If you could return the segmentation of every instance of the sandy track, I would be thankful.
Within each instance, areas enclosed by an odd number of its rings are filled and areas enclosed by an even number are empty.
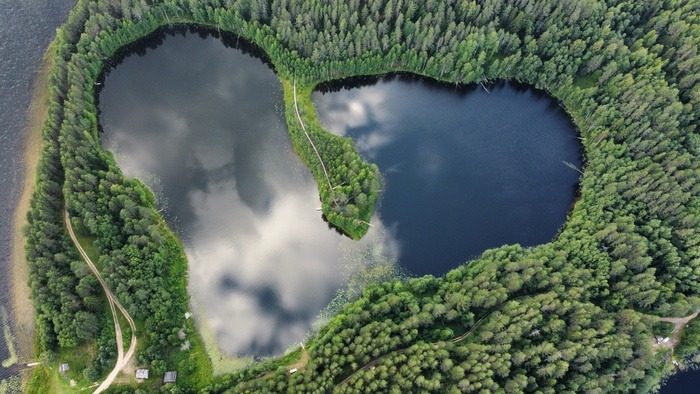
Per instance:
[[[660,317],[658,321],[668,322],[674,324],[674,328],[673,332],[669,336],[670,340],[666,342],[661,342],[656,339],[652,339],[652,345],[655,349],[658,348],[670,348],[673,352],[680,341],[680,337],[683,330],[689,322],[697,317],[700,311],[696,311],[696,312],[688,316],[684,317]]]
[[[690,321],[699,315],[700,311],[696,311],[696,312],[688,316],[684,317],[660,317],[658,321],[662,321],[672,323],[677,326],[683,326],[687,325]]]
[[[330,190],[334,190],[332,185],[327,171],[324,163],[319,152],[316,147],[307,131],[300,114],[297,103],[296,80],[294,80],[293,85],[293,96],[296,115],[302,129],[313,149],[319,159],[323,171],[327,181],[329,185]]]
[[[137,344],[135,323],[127,311],[117,299],[108,287],[96,267],[80,244],[75,235],[71,224],[68,212],[65,210],[65,222],[71,239],[92,272],[98,280],[108,300],[114,323],[118,354],[117,360],[115,366],[104,381],[98,387],[93,394],[101,393],[109,387],[122,369],[126,366],[134,355]],[[122,332],[119,320],[119,315],[119,311],[126,319],[131,329],[130,347],[125,354],[124,350]]]

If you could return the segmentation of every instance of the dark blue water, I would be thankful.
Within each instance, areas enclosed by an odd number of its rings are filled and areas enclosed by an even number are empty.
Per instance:
[[[700,370],[696,369],[697,370],[691,370],[686,372],[678,373],[667,380],[660,390],[660,393],[665,394],[684,394],[700,392]]]
[[[15,210],[21,190],[24,173],[25,130],[26,116],[32,90],[32,82],[43,54],[55,33],[55,29],[62,23],[74,1],[66,0],[43,1],[35,0],[0,0],[0,185],[0,224],[0,270],[4,273],[10,273],[12,246],[12,234]],[[6,309],[11,318],[12,309],[9,275],[0,275],[0,305]],[[7,348],[4,336],[0,331],[0,362],[7,357]],[[13,372],[0,367],[0,380],[7,377]]]
[[[379,215],[384,224],[392,229],[400,244],[399,263],[415,275],[440,275],[491,248],[518,243],[524,246],[533,246],[553,240],[564,222],[574,200],[580,174],[564,163],[580,167],[580,145],[575,128],[564,110],[550,97],[527,87],[504,83],[488,87],[490,93],[480,87],[458,87],[414,78],[393,76],[388,78],[356,80],[349,83],[324,86],[314,96],[320,120],[330,130],[353,139],[366,159],[377,163],[384,176],[385,184]]]

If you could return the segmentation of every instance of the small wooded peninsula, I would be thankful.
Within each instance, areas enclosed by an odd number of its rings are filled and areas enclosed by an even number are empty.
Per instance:
[[[700,2],[690,0],[441,1],[207,0],[78,0],[51,47],[50,95],[44,128],[42,150],[26,231],[30,284],[36,315],[36,354],[42,361],[24,382],[24,392],[41,393],[104,389],[108,392],[302,392],[648,392],[658,389],[662,378],[697,359],[700,329],[700,253]],[[112,154],[100,146],[97,97],[106,70],[124,48],[164,27],[191,25],[239,37],[262,50],[284,86],[284,112],[293,147],[311,171],[317,183],[324,217],[349,237],[359,239],[366,233],[383,183],[377,166],[362,159],[351,140],[328,133],[320,124],[310,95],[319,84],[356,76],[410,73],[452,84],[484,84],[496,80],[514,80],[544,90],[558,100],[578,127],[585,154],[578,199],[555,240],[537,247],[505,246],[493,249],[440,277],[397,279],[368,286],[296,350],[216,377],[200,336],[188,313],[187,262],[183,247],[156,207],[154,194],[140,180],[124,177]],[[151,378],[139,383],[116,376],[129,363],[150,369]]]

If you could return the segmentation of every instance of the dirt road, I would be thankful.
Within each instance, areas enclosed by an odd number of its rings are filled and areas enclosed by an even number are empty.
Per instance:
[[[75,235],[70,220],[68,212],[65,210],[65,222],[70,236],[74,244],[89,267],[100,283],[104,292],[107,297],[112,314],[115,328],[115,333],[118,355],[115,367],[93,393],[95,394],[101,393],[109,387],[122,369],[127,365],[129,361],[134,355],[137,344],[135,323],[127,311],[116,298],[106,284],[96,267],[80,244]],[[125,354],[124,350],[122,332],[119,320],[118,310],[127,321],[131,329],[130,347]]]
[[[668,348],[674,350],[677,345],[680,341],[681,332],[689,322],[693,319],[697,317],[700,311],[696,311],[696,312],[688,316],[684,317],[660,317],[659,321],[667,322],[671,323],[675,326],[673,331],[669,337],[669,341],[665,342],[660,342],[654,338],[652,344],[656,348]]]
[[[689,316],[676,318],[670,317],[663,317],[659,318],[659,321],[662,321],[672,323],[677,326],[685,326],[688,322],[696,317],[697,317],[700,312],[700,311],[697,311]]]

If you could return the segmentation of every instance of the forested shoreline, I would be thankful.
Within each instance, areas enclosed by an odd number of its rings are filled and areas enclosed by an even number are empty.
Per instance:
[[[672,362],[670,353],[652,347],[654,316],[684,316],[700,308],[700,160],[700,55],[700,4],[696,1],[524,1],[454,2],[390,0],[386,2],[298,0],[178,1],[79,1],[56,37],[48,119],[42,132],[44,144],[26,231],[31,290],[37,313],[37,331],[40,350],[49,356],[95,342],[98,350],[84,378],[96,380],[116,355],[99,287],[80,260],[61,223],[64,208],[70,213],[75,228],[94,244],[103,278],[137,321],[146,344],[139,352],[138,364],[151,365],[155,372],[179,369],[178,389],[184,391],[226,392],[406,391],[415,388],[428,391],[653,391]],[[232,33],[263,49],[284,85],[287,121],[294,148],[314,173],[326,217],[356,239],[364,233],[380,186],[378,168],[361,160],[350,142],[325,132],[317,122],[310,95],[316,84],[356,76],[405,71],[450,83],[476,83],[509,78],[543,89],[561,101],[579,128],[587,158],[579,198],[558,238],[535,249],[504,245],[440,278],[427,277],[373,285],[320,330],[308,344],[309,362],[291,377],[284,366],[271,362],[212,380],[206,365],[179,352],[181,328],[194,340],[197,335],[183,317],[188,307],[184,250],[155,209],[154,196],[139,180],[126,179],[99,141],[96,96],[100,75],[121,48],[167,25],[192,24]],[[683,352],[690,357],[698,350],[686,347]]]

